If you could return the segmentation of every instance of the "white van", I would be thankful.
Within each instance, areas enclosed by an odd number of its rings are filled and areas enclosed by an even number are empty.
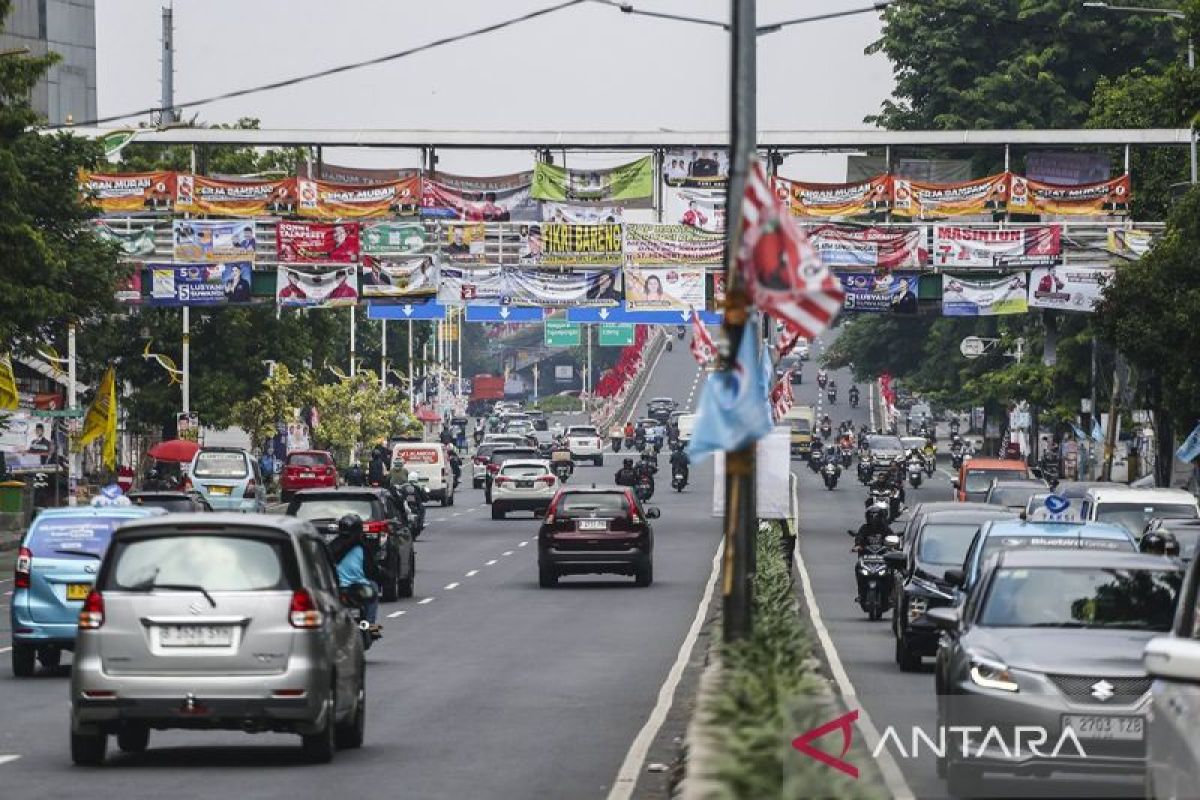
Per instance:
[[[1200,507],[1195,496],[1181,489],[1165,488],[1136,489],[1124,487],[1094,487],[1088,489],[1086,515],[1089,520],[1112,523],[1126,528],[1135,538],[1140,538],[1147,523],[1153,518],[1176,519],[1200,519]]]
[[[682,414],[677,419],[678,438],[683,442],[689,442],[692,437],[698,417],[698,414]]]
[[[454,481],[445,446],[439,443],[399,442],[395,445],[392,453],[393,461],[400,459],[411,475],[419,475],[425,479],[424,486],[430,497],[439,501],[441,506],[454,505]]]

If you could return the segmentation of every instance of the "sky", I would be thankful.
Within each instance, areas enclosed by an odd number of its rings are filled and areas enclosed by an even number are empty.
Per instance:
[[[728,33],[718,28],[629,15],[597,2],[587,2],[517,26],[396,61],[261,94],[217,103],[195,110],[202,122],[231,122],[243,116],[260,118],[263,128],[481,130],[725,130],[728,126]],[[395,0],[175,0],[175,94],[176,104],[408,48],[555,4],[558,0],[444,0],[435,4]],[[758,125],[760,130],[839,130],[864,128],[863,117],[876,111],[893,86],[887,58],[862,52],[881,31],[877,12],[853,17],[789,27],[758,39]],[[100,0],[96,5],[99,115],[106,116],[159,104],[161,3],[150,0]],[[533,157],[523,153],[445,151],[440,156],[439,169],[468,174],[495,174],[529,168]],[[864,0],[758,0],[759,24],[868,5]],[[811,180],[844,180],[844,157],[813,155],[788,158],[780,175]],[[415,151],[342,150],[325,152],[327,162],[366,166],[417,166]],[[635,0],[636,8],[726,20],[729,0]],[[568,164],[601,166],[629,159],[629,155],[570,155]]]

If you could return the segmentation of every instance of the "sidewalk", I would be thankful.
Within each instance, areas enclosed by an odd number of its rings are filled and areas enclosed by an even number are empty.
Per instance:
[[[25,527],[22,523],[22,514],[0,513],[0,551],[15,550],[18,546],[25,532]]]

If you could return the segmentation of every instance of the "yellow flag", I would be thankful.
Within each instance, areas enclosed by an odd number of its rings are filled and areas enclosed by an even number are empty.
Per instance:
[[[0,357],[0,410],[14,410],[18,408],[19,398],[12,364],[11,356]]]
[[[80,438],[80,445],[84,446],[100,437],[105,438],[102,453],[104,465],[110,469],[116,469],[116,448],[117,410],[115,386],[115,370],[111,366],[104,375],[94,399],[86,413]]]

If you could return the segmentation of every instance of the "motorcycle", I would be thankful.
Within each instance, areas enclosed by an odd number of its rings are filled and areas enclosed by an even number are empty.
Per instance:
[[[687,476],[680,470],[674,470],[672,477],[672,488],[681,493],[687,484]]]
[[[642,474],[636,480],[634,486],[634,492],[639,501],[644,502],[648,501],[653,495],[654,491],[654,479],[649,475]]]
[[[893,488],[884,489],[872,488],[869,496],[865,504],[868,507],[872,505],[881,504],[887,506],[889,510],[889,521],[895,520],[900,514],[903,509],[899,491]]]
[[[841,469],[836,462],[831,460],[827,462],[822,469],[822,477],[826,488],[829,490],[835,489],[841,473]]]
[[[381,638],[382,634],[378,631],[372,632],[370,622],[365,619],[365,607],[376,598],[376,589],[372,586],[361,584],[356,584],[342,589],[340,593],[342,603],[350,609],[351,615],[361,633],[364,651],[369,650],[375,640]]]
[[[394,499],[404,512],[404,516],[412,533],[414,541],[418,539],[425,525],[425,503],[428,499],[424,488],[415,479],[411,478],[408,482],[392,486],[390,491]]]
[[[843,468],[847,469],[850,467],[853,460],[854,450],[850,445],[842,445],[840,450],[841,454],[841,463]]]
[[[558,478],[561,483],[565,483],[573,475],[574,467],[569,451],[559,451],[552,454],[551,459],[551,468],[553,472]]]
[[[822,374],[818,374],[817,381],[820,390],[824,390],[826,386],[828,379],[826,375]]]
[[[924,470],[923,467],[923,460],[918,456],[913,456],[908,459],[907,467],[908,479],[910,484],[914,489],[919,488],[922,482]]]
[[[823,458],[820,451],[810,451],[810,453],[808,461],[810,469],[815,473],[819,473],[823,465]]]
[[[858,478],[864,485],[869,484],[872,478],[874,470],[874,461],[873,457],[865,453],[860,455],[859,461],[857,467],[857,474]]]
[[[623,436],[611,436],[611,445],[614,453],[620,452],[622,444]]]
[[[884,559],[884,554],[899,547],[899,536],[887,535],[881,545],[867,545],[859,549],[856,567],[856,575],[859,593],[858,602],[871,621],[878,621],[891,607],[893,592],[894,574]],[[853,537],[858,534],[851,529],[848,534]]]
[[[625,449],[630,450],[634,449],[635,445],[634,437],[626,436],[623,439],[623,445]]]
[[[835,405],[837,398],[837,391],[831,388],[827,392],[827,398],[830,405]]]
[[[851,408],[858,408],[860,399],[858,392],[852,392],[849,396],[849,401]]]
[[[936,451],[932,452],[926,452],[924,455],[924,470],[927,477],[932,477],[936,469]]]
[[[832,439],[832,427],[830,423],[825,422],[821,424],[820,430],[821,437],[826,440]]]
[[[951,463],[954,471],[958,472],[960,469],[964,460],[965,454],[963,450],[951,450],[950,457],[951,455]]]

